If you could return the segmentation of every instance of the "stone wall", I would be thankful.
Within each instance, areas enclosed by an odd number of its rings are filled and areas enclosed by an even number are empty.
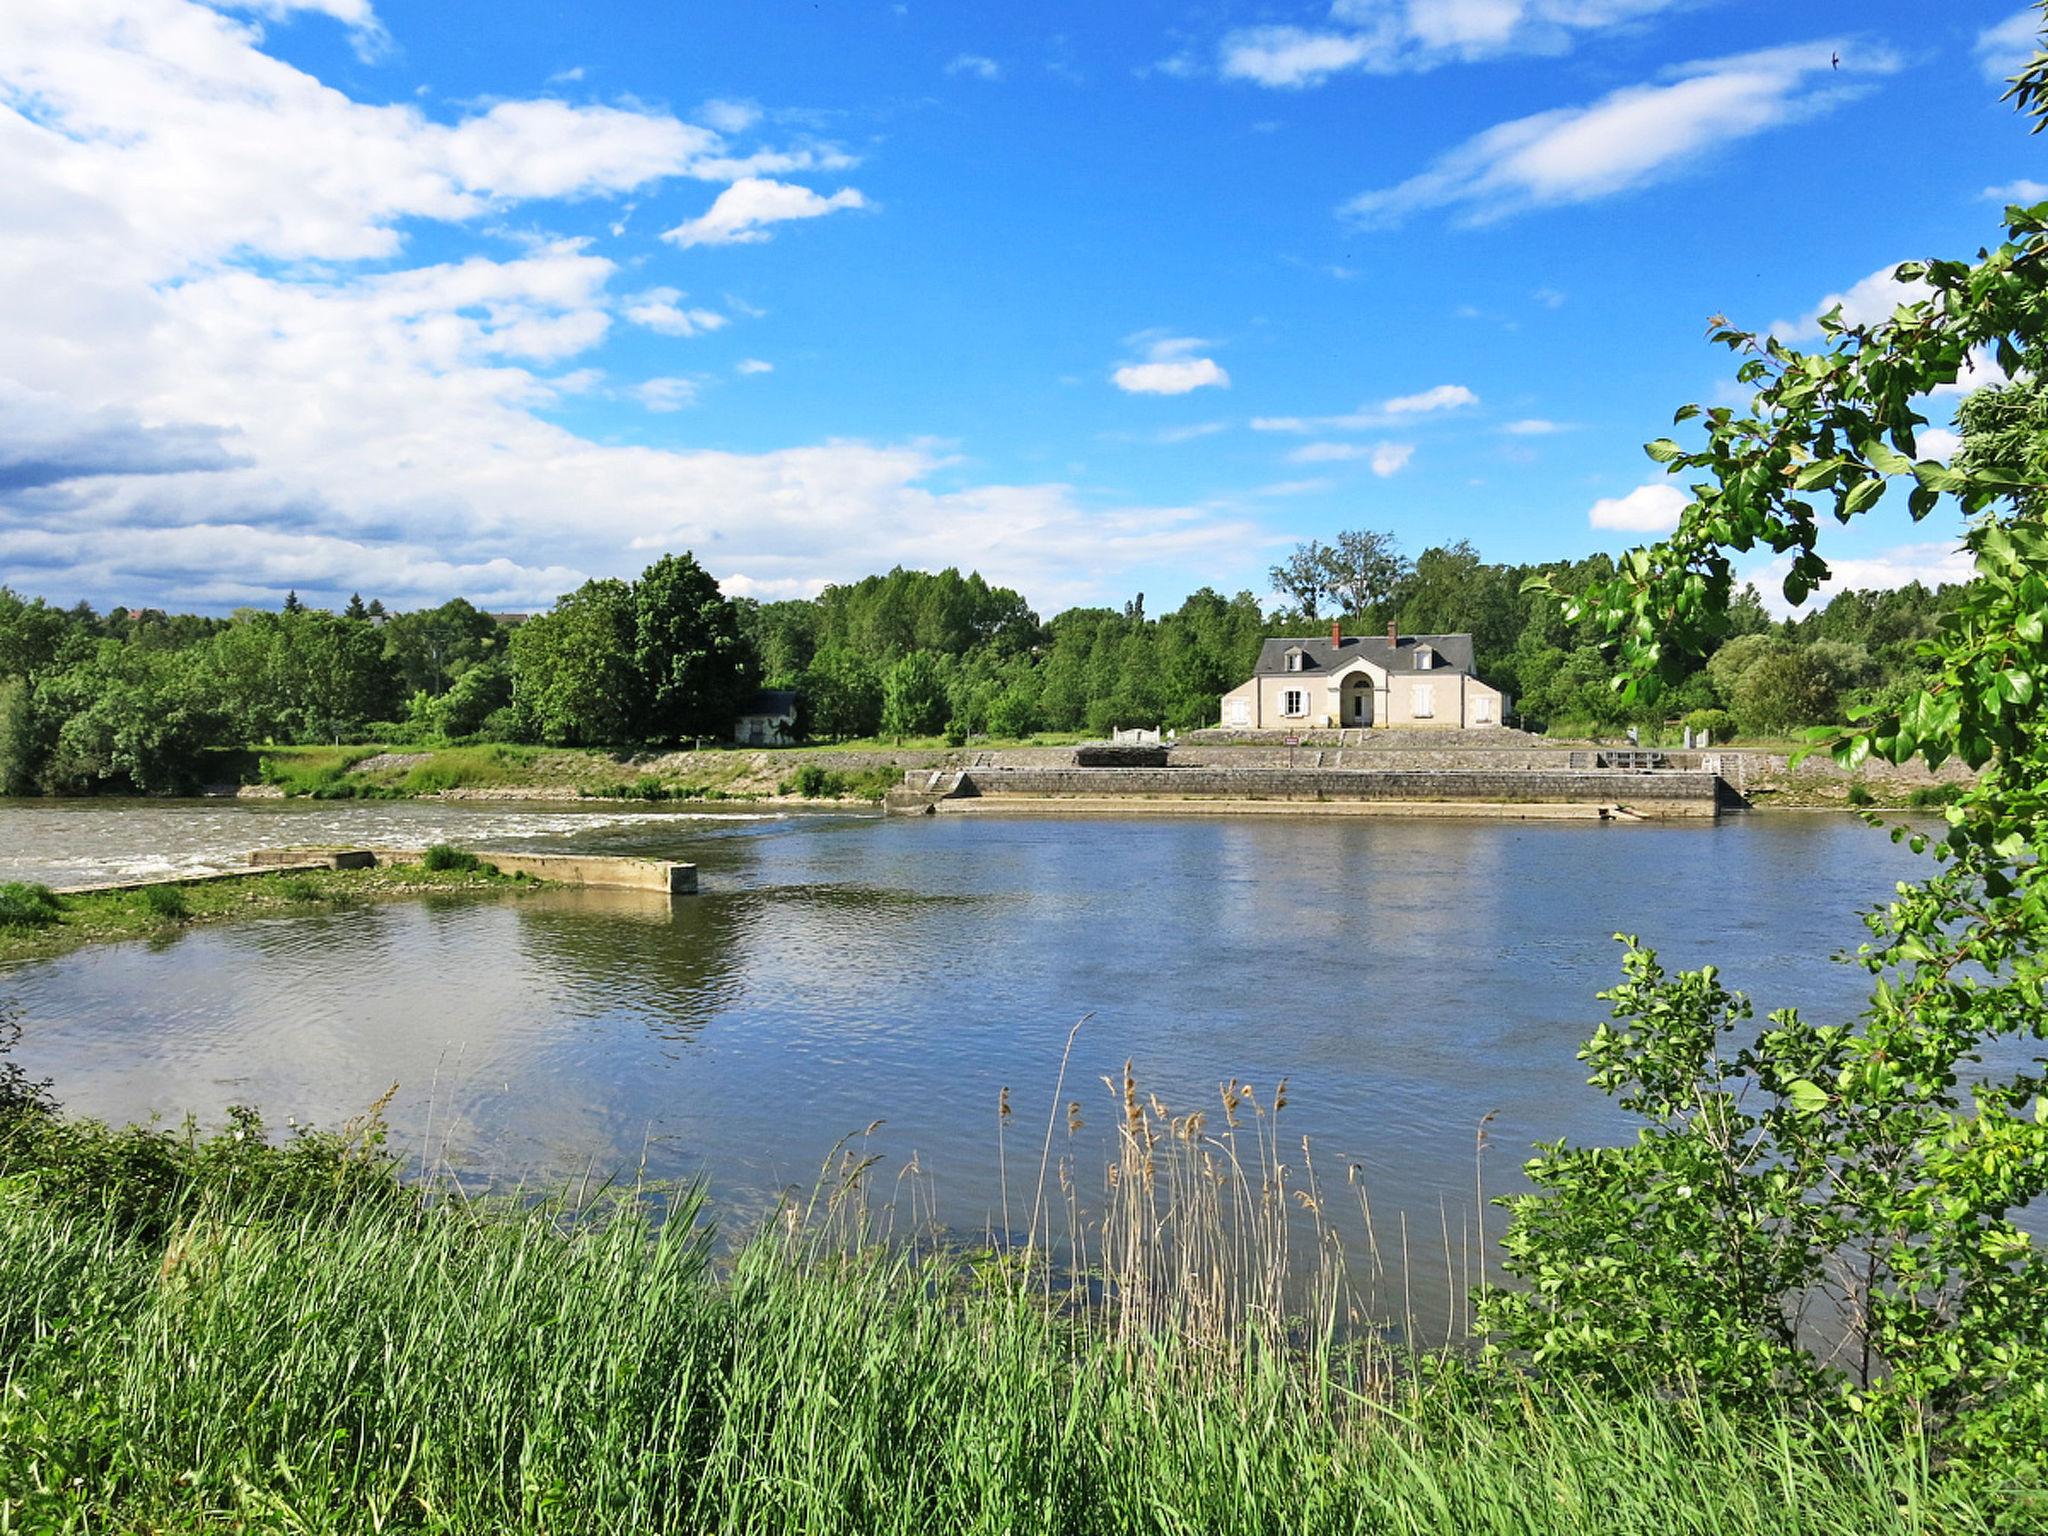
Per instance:
[[[962,773],[958,796],[987,798],[1182,799],[1277,800],[1315,802],[1372,801],[1490,805],[1513,804],[1613,804],[1652,816],[1713,816],[1718,808],[1719,782],[1714,775],[1702,772],[1632,773],[1603,771],[1459,770],[1398,770],[1172,767],[1161,769],[1060,768],[971,768]]]

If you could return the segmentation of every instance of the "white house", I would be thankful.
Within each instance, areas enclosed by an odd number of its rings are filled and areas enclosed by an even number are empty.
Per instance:
[[[1501,725],[1509,702],[1501,692],[1480,681],[1473,669],[1473,643],[1470,634],[1401,636],[1392,624],[1384,637],[1345,636],[1335,620],[1328,636],[1266,640],[1251,678],[1221,697],[1223,727],[1254,730],[1391,728],[1460,729]]]

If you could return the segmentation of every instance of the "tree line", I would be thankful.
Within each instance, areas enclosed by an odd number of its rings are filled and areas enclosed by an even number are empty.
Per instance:
[[[1909,695],[1924,679],[1920,647],[1953,602],[1948,588],[1845,593],[1793,622],[1773,622],[1752,589],[1737,595],[1718,643],[1654,707],[1623,698],[1597,636],[1567,620],[1557,599],[1614,579],[1609,556],[1529,565],[1488,562],[1462,541],[1405,557],[1391,534],[1367,530],[1302,545],[1271,574],[1281,607],[1203,587],[1167,613],[1148,614],[1142,593],[1121,607],[1076,607],[1043,621],[1021,594],[971,573],[891,570],[802,599],[764,603],[727,597],[689,553],[663,557],[633,580],[590,580],[541,615],[495,617],[463,599],[402,613],[354,596],[340,613],[311,608],[289,595],[280,611],[242,609],[225,618],[125,609],[62,608],[0,588],[0,791],[80,794],[104,786],[165,793],[197,784],[208,749],[261,743],[506,741],[579,746],[658,747],[727,736],[745,698],[763,685],[798,695],[797,732],[806,740],[1100,734],[1132,724],[1186,730],[1216,723],[1219,696],[1248,677],[1267,637],[1321,632],[1333,616],[1357,632],[1472,633],[1480,676],[1511,696],[1522,725],[1574,736],[1685,718],[1727,737],[1776,735]]]

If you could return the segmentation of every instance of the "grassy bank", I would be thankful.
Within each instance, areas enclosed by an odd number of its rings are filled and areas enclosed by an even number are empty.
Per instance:
[[[1729,1413],[1669,1396],[1594,1397],[1563,1383],[1445,1360],[1417,1373],[1373,1349],[1308,1353],[1247,1331],[1121,1330],[1102,1311],[1064,1312],[999,1271],[848,1242],[849,1229],[812,1213],[718,1259],[689,1196],[628,1196],[576,1215],[558,1206],[429,1199],[397,1182],[371,1128],[268,1145],[250,1116],[216,1138],[71,1123],[33,1101],[16,1075],[0,1138],[0,1530],[1068,1532],[1699,1533],[1982,1532],[1993,1526],[1910,1442],[1892,1443],[1850,1425]]]
[[[431,869],[415,864],[356,870],[291,872],[224,880],[158,884],[139,889],[55,895],[42,886],[0,883],[0,964],[52,955],[87,943],[163,936],[188,927],[240,918],[298,915],[348,909],[370,901],[435,893],[483,892],[536,887],[537,881],[503,874],[489,867]]]

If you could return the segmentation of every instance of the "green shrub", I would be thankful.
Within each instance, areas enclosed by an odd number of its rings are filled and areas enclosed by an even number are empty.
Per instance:
[[[445,843],[438,843],[426,848],[422,858],[422,866],[429,871],[476,871],[482,867],[481,860],[473,853],[457,849]]]
[[[1724,743],[1730,740],[1735,733],[1734,718],[1725,710],[1714,708],[1694,709],[1684,715],[1682,724],[1688,729],[1696,733],[1705,732],[1713,743]]]
[[[1861,807],[1875,804],[1875,797],[1869,786],[1860,780],[1855,780],[1848,785],[1847,800],[1850,805]]]
[[[1915,787],[1908,796],[1908,805],[1914,808],[1937,808],[1952,804],[1959,799],[1963,791],[1963,786],[1953,783],[1938,783]]]
[[[183,887],[172,884],[156,884],[143,887],[138,894],[142,906],[152,916],[164,922],[184,922],[190,915],[189,903]]]
[[[807,763],[800,766],[794,778],[795,791],[807,799],[838,795],[842,775],[813,763]]]
[[[46,927],[56,923],[61,915],[61,901],[46,885],[18,882],[0,883],[0,927]]]

